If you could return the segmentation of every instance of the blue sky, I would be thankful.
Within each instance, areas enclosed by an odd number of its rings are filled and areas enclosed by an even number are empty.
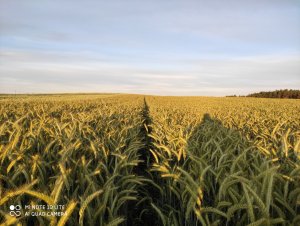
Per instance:
[[[34,1],[0,0],[0,93],[96,92],[114,92],[168,95],[203,95],[218,96],[234,94],[245,94],[262,90],[271,90],[283,88],[300,89],[300,1],[282,0],[189,1],[128,0],[110,1],[74,1],[69,0],[55,1]]]

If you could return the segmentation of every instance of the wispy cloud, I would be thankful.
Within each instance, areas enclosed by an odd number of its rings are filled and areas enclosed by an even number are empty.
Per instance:
[[[180,68],[172,69],[172,65],[176,65],[177,61],[171,62],[164,66],[154,70],[151,66],[138,66],[133,62],[124,62],[116,60],[110,60],[92,59],[87,56],[66,57],[69,54],[55,54],[56,58],[53,57],[52,53],[48,55],[43,52],[40,54],[36,52],[26,55],[27,52],[10,52],[2,53],[2,60],[0,66],[0,86],[1,92],[75,92],[77,88],[78,91],[91,92],[101,92],[108,91],[142,93],[149,93],[165,95],[169,94],[176,95],[221,95],[234,93],[245,94],[252,91],[257,91],[261,89],[267,90],[281,87],[296,88],[300,86],[299,78],[300,70],[300,56],[296,55],[282,56],[247,57],[243,58],[209,59],[201,59],[183,62]]]

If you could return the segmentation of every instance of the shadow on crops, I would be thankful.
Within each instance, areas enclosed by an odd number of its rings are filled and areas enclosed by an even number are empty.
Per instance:
[[[241,200],[234,200],[239,196],[233,195],[232,190],[238,194],[245,194],[244,184],[251,187],[254,191],[258,191],[263,188],[261,183],[265,183],[265,177],[263,181],[256,180],[252,179],[266,171],[272,166],[271,161],[272,157],[262,153],[254,142],[255,137],[250,141],[237,130],[232,128],[227,128],[220,120],[213,118],[208,114],[205,114],[201,123],[195,127],[191,134],[187,143],[187,149],[190,159],[185,162],[183,168],[193,177],[195,181],[199,181],[199,177],[207,166],[211,168],[204,175],[202,179],[203,183],[200,185],[203,193],[200,210],[203,207],[216,207],[223,201],[229,201],[232,203],[241,202]],[[242,223],[247,223],[247,219],[240,219],[241,215],[248,216],[247,210],[240,210],[232,214],[230,219],[211,213],[206,215],[209,222],[214,222],[218,219],[221,225],[229,224],[234,225]],[[284,172],[286,168],[291,170],[289,163],[293,158],[290,156],[283,157],[279,152],[277,158],[280,164],[277,172]],[[236,183],[229,185],[228,181],[234,181],[231,176],[236,173],[239,173],[239,178],[244,179]],[[280,216],[276,213],[276,209],[271,206],[269,210],[270,217],[275,219]],[[275,204],[281,209],[285,209],[285,206],[273,199],[271,195],[273,204]],[[262,214],[257,207],[254,211],[255,218]],[[291,183],[289,189],[291,190],[296,188],[296,184]],[[284,188],[277,183],[277,191],[281,191]],[[263,199],[266,197],[258,192],[256,195]],[[293,216],[287,213],[286,218],[291,220]],[[222,211],[227,212],[229,207],[222,207]],[[250,198],[254,198],[254,194],[250,194]],[[242,132],[248,128],[241,128]],[[194,159],[190,158],[195,155]],[[229,192],[229,186],[231,189]]]
[[[187,145],[187,151],[191,154],[196,156],[204,161],[214,169],[220,167],[224,170],[224,174],[230,171],[231,166],[228,162],[232,161],[240,155],[246,151],[244,150],[252,146],[254,149],[253,143],[243,136],[240,132],[235,129],[226,127],[220,120],[212,117],[207,113],[203,117],[201,123],[194,128],[188,140]],[[212,206],[214,202],[214,195],[218,193],[219,185],[215,179],[216,178],[209,178],[214,180],[214,186],[213,193],[207,193],[207,191],[204,191],[204,197],[203,204],[207,206]],[[225,154],[228,161],[223,161],[227,164],[220,165],[219,159]],[[254,160],[252,159],[252,153],[247,151],[244,157],[250,161]],[[245,166],[244,170],[247,170],[247,167]],[[262,159],[263,157],[262,153],[261,155]]]
[[[263,138],[264,143],[255,142],[261,139],[260,134],[253,134],[249,139],[236,129],[228,128],[219,120],[211,117],[209,114],[205,114],[202,121],[192,132],[187,144],[187,150],[210,166],[215,173],[209,173],[205,179],[207,187],[204,189],[203,202],[203,206],[208,207],[215,207],[221,200],[217,198],[220,190],[221,194],[226,194],[226,199],[230,198],[230,192],[225,191],[221,190],[227,178],[233,174],[239,172],[239,177],[245,179],[243,183],[247,184],[247,180],[250,181],[248,184],[263,201],[266,195],[262,193],[263,185],[270,177],[268,173],[270,168],[276,166],[276,175],[284,175],[293,177],[293,173],[297,168],[298,160],[295,152],[292,147],[289,147],[286,153],[281,149],[285,147],[284,140],[277,144],[278,153],[267,153],[261,152],[260,148],[271,143],[275,145],[274,140],[267,140],[268,138]],[[293,194],[299,186],[298,180],[291,180],[287,188],[279,177],[274,177],[274,185],[271,189],[271,197],[272,203],[268,211],[271,218],[275,219],[281,217],[281,213],[285,213],[284,217],[292,225],[299,211],[299,204],[297,208],[296,201],[290,199],[283,204],[275,194]],[[240,219],[238,215],[234,215],[228,222],[223,221],[222,225],[228,223],[235,225],[242,222],[247,222]],[[244,194],[245,192],[241,182],[233,184],[236,194]],[[255,218],[262,214],[258,207],[254,211]],[[191,164],[186,164],[188,172],[193,172]],[[263,179],[257,180],[258,175],[266,175]],[[240,131],[246,131],[250,128],[243,127]],[[289,205],[294,207],[295,211],[291,211],[292,207],[286,207]],[[255,195],[250,193],[250,197],[254,199]],[[270,149],[266,146],[266,150]],[[277,212],[279,208],[281,212]]]
[[[204,114],[201,123],[194,127],[188,139],[186,148],[187,152],[187,160],[181,162],[179,165],[191,175],[198,184],[199,182],[199,178],[201,174],[208,165],[212,171],[218,172],[219,163],[220,159],[224,157],[224,153],[227,152],[226,157],[230,161],[225,161],[225,164],[220,167],[224,170],[221,177],[225,179],[226,175],[230,170],[232,161],[242,153],[245,149],[251,145],[238,131],[227,127],[219,120],[210,116],[209,114]],[[201,202],[201,207],[215,207],[217,201],[217,197],[220,187],[219,180],[217,179],[215,174],[208,170],[203,179],[205,185],[200,185],[203,193],[203,198]],[[188,222],[184,221],[185,225],[194,225],[197,219],[193,212]],[[245,158],[250,159],[250,155],[246,154]],[[226,224],[225,218],[221,225]],[[239,192],[242,192],[242,187],[239,187]],[[196,157],[194,159],[190,158],[192,156]],[[212,217],[209,214],[208,218]]]

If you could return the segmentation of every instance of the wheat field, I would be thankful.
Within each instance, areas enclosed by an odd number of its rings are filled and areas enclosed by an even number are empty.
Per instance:
[[[187,225],[300,225],[300,100],[288,100],[245,98],[189,97],[167,97],[117,94],[91,95],[34,95],[0,96],[0,225]],[[26,209],[26,206],[39,206],[37,205],[64,206],[62,215],[57,215],[54,210],[49,210],[49,214],[43,215],[41,209]],[[22,207],[18,216],[9,213],[11,205]]]

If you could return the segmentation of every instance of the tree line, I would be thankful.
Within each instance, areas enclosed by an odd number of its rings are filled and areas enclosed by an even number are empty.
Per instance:
[[[255,93],[247,95],[249,97],[253,97],[270,98],[283,98],[296,99],[300,99],[300,90],[284,89],[282,90],[278,90],[266,92],[263,92]]]
[[[250,94],[245,97],[250,97],[267,98],[279,98],[296,99],[300,99],[300,90],[284,89],[280,90],[270,91],[263,91],[255,93]],[[226,96],[229,97],[237,97],[237,95],[232,95],[230,96]],[[241,95],[240,97],[242,97]]]

